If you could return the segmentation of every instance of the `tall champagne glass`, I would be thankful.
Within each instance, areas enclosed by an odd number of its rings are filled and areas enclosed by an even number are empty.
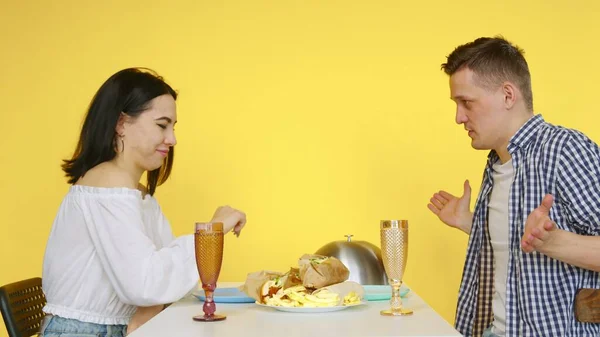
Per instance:
[[[217,281],[219,276],[222,263],[224,241],[223,223],[196,223],[195,240],[195,254],[197,267],[202,284],[202,287],[205,293],[205,299],[203,307],[204,315],[193,316],[194,321],[200,321],[207,322],[224,320],[227,316],[215,314],[216,308],[213,298],[213,294],[217,286]]]
[[[390,302],[392,308],[380,311],[381,315],[390,316],[399,316],[413,314],[412,310],[403,308],[401,298],[399,293],[407,261],[408,247],[408,220],[381,220],[380,225],[381,253],[385,270],[390,284],[392,288],[392,296]]]

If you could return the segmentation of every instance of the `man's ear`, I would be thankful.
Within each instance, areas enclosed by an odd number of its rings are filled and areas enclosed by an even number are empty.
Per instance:
[[[117,122],[116,128],[115,130],[117,135],[122,137],[123,135],[124,137],[125,129],[125,123],[128,121],[129,117],[128,115],[122,112],[121,111],[119,118]]]
[[[502,85],[502,92],[504,96],[504,104],[506,109],[508,110],[513,109],[511,108],[515,106],[517,100],[518,92],[518,91],[516,87],[513,83],[509,82],[504,82]]]

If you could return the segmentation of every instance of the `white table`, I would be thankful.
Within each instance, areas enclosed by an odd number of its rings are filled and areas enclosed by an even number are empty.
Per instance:
[[[192,320],[192,316],[203,314],[202,309],[203,302],[192,296],[187,297],[173,304],[128,336],[135,337],[173,336],[184,337],[229,337],[238,336],[249,337],[280,336],[285,337],[358,336],[372,337],[379,336],[426,336],[430,337],[461,336],[458,332],[431,308],[415,293],[411,291],[403,300],[404,306],[413,309],[413,315],[397,317],[380,316],[379,310],[389,308],[389,301],[370,301],[365,304],[334,312],[315,314],[283,312],[247,303],[241,304],[217,303],[217,314],[225,314],[228,318],[219,322],[198,322]],[[218,283],[219,287],[233,287],[241,283]]]

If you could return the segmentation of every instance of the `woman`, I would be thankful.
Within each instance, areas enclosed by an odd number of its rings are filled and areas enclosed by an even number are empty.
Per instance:
[[[199,277],[196,267],[193,234],[174,238],[170,225],[153,195],[157,187],[168,179],[172,167],[176,142],[174,126],[177,121],[176,108],[177,93],[157,75],[148,69],[130,68],[117,72],[102,85],[90,104],[73,157],[63,163],[63,168],[71,186],[58,211],[47,244],[43,266],[43,288],[47,301],[43,310],[46,314],[41,330],[42,336],[123,336],[163,309],[166,304],[179,300],[197,286]],[[226,205],[217,209],[211,221],[223,222],[226,233],[232,230],[238,235],[246,222],[245,214]],[[143,187],[139,182],[145,172],[147,183]]]

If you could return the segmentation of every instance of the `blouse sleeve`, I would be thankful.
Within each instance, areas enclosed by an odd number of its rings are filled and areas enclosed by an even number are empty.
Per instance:
[[[161,242],[164,247],[171,245],[176,239],[172,231],[172,228],[169,221],[162,211],[161,207],[157,203],[156,207],[157,211],[156,217],[159,223],[158,230],[159,235]],[[198,279],[199,277],[196,264],[195,255],[195,248],[194,246],[193,267],[193,274],[195,275],[196,281],[190,289],[189,289],[184,297],[187,296],[192,295],[194,291],[198,289]],[[193,234],[192,235],[192,245],[195,245]]]
[[[157,203],[156,208],[156,212],[155,216],[158,221],[158,236],[163,246],[169,246],[176,238],[173,233],[170,223],[162,211],[161,207]]]
[[[89,202],[84,204],[83,208],[87,228],[104,270],[121,301],[128,304],[139,306],[148,306],[175,302],[187,294],[198,283],[198,275],[195,264],[194,243],[192,234],[172,239],[168,245],[158,249],[144,231],[141,200],[137,197],[130,195],[108,196],[90,198]]]

